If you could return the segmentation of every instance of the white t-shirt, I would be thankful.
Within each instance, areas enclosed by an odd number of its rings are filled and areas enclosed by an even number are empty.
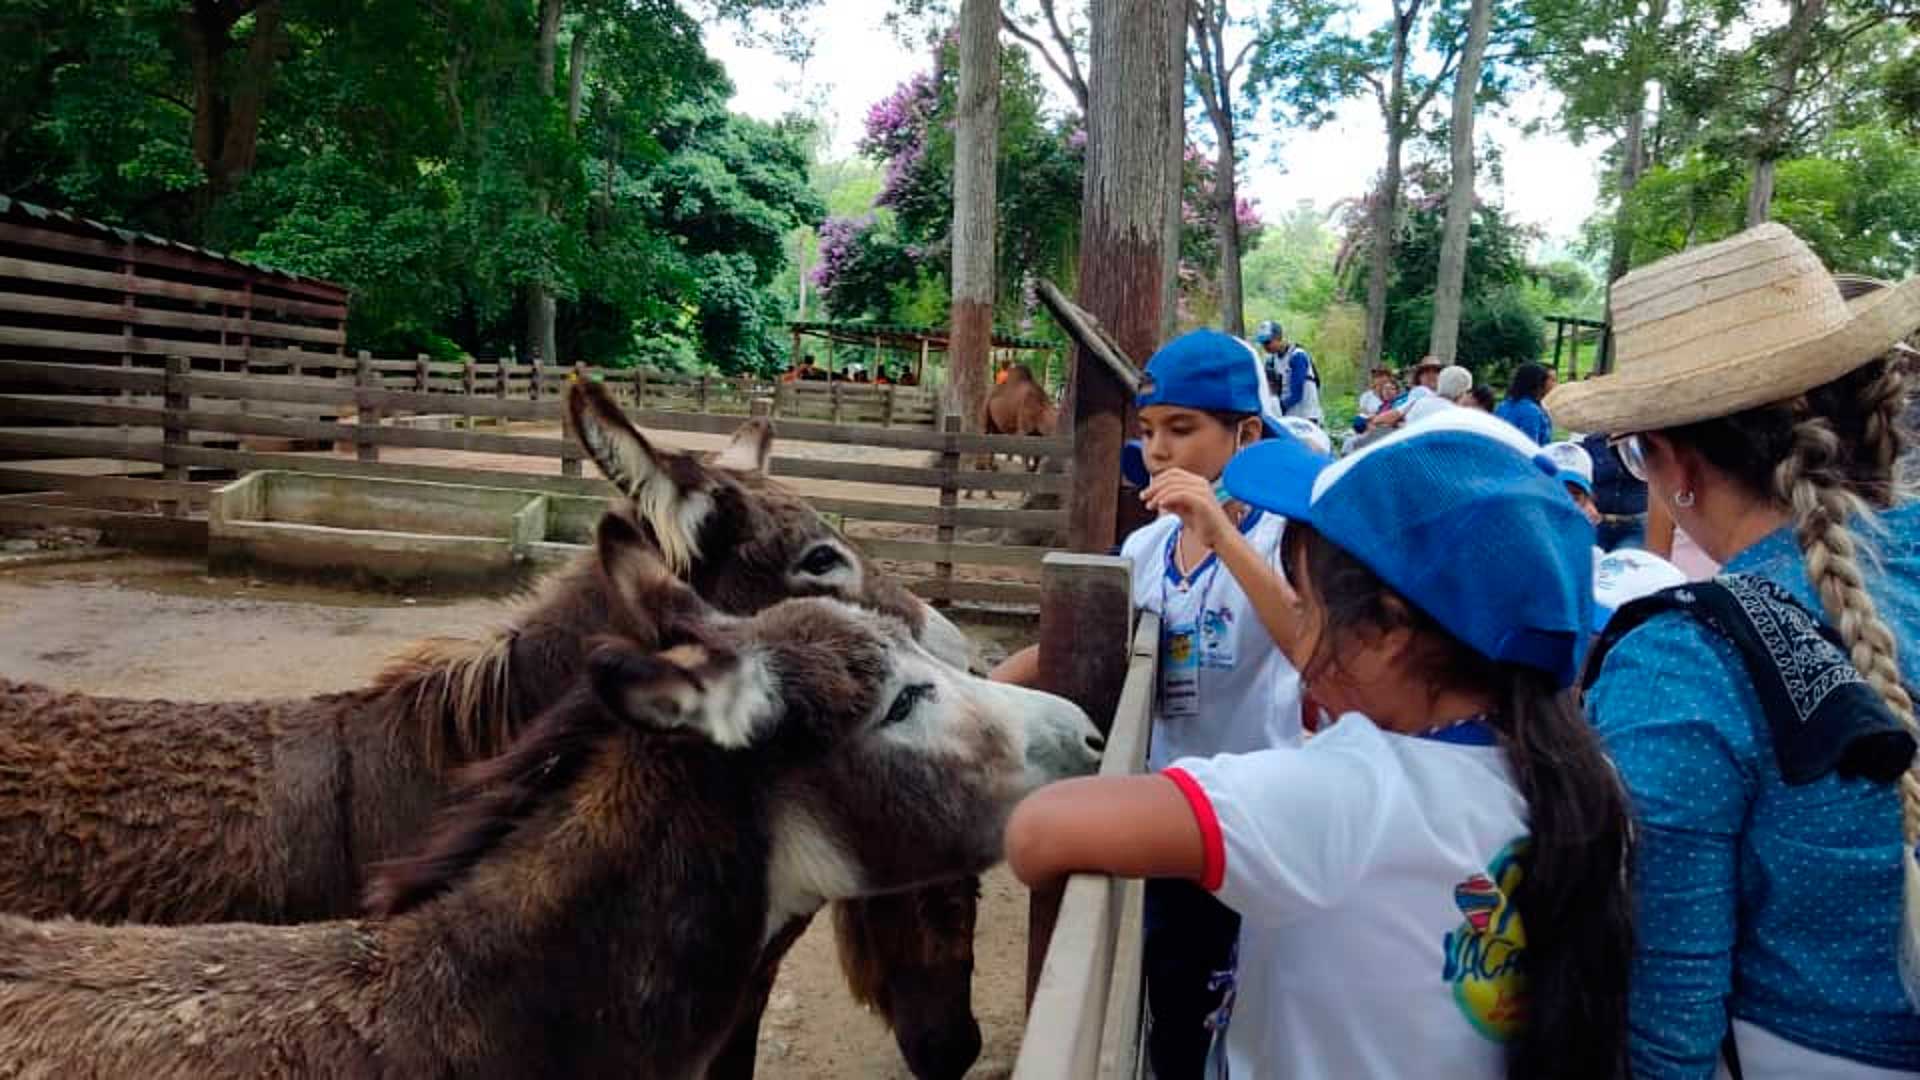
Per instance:
[[[1504,756],[1484,726],[1470,723],[1424,739],[1383,732],[1364,716],[1350,713],[1300,747],[1181,761],[1166,772],[1185,793],[1208,847],[1202,884],[1243,917],[1223,1052],[1232,1080],[1277,1076],[1306,1080],[1506,1077],[1504,1032],[1511,1032],[1523,931],[1511,903],[1527,833],[1526,808]]]
[[[1426,391],[1411,396],[1403,411],[1404,423],[1416,423],[1434,414],[1458,407],[1454,403],[1423,387],[1418,387],[1416,391]]]
[[[1132,560],[1132,599],[1136,608],[1158,613],[1162,620],[1161,681],[1156,693],[1149,757],[1150,768],[1159,769],[1182,756],[1248,752],[1284,745],[1298,745],[1302,738],[1300,681],[1297,673],[1269,635],[1243,590],[1215,556],[1210,555],[1182,588],[1170,556],[1180,525],[1171,513],[1134,531],[1123,544],[1122,554]],[[1257,552],[1278,572],[1284,518],[1251,509],[1240,530]]]
[[[1735,1018],[1731,1024],[1744,1080],[1911,1080],[1920,1073],[1877,1067],[1822,1053],[1789,1041],[1747,1021]],[[1716,1070],[1716,1080],[1732,1080],[1723,1055]]]

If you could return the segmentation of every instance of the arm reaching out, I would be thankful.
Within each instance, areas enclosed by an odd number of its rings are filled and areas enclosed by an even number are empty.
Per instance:
[[[1203,836],[1187,799],[1165,774],[1075,779],[1049,784],[1017,805],[1006,832],[1006,854],[1010,866],[1023,883],[1037,887],[1079,871],[1129,877],[1166,877],[1199,880],[1204,870],[1205,850]]]

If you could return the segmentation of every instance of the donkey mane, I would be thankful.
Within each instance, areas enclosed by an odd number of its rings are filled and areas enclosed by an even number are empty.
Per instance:
[[[512,737],[512,652],[519,630],[511,627],[490,639],[428,638],[411,644],[391,658],[372,685],[374,695],[398,699],[389,716],[417,743],[425,766],[438,773],[456,762],[480,760],[499,754]]]
[[[596,553],[589,551],[521,597],[505,627],[485,638],[432,637],[413,643],[395,654],[374,680],[369,691],[387,702],[384,712],[395,733],[417,747],[425,767],[437,773],[500,754],[510,746],[521,725],[533,719],[522,714],[526,701],[558,700],[572,672],[542,671],[535,656],[516,666],[516,646],[537,626],[550,636],[555,629],[604,626],[604,620],[596,617],[594,596],[607,586]]]
[[[371,866],[365,907],[375,916],[400,916],[450,891],[550,797],[569,788],[582,773],[594,747],[614,721],[588,690],[580,687],[543,713],[504,753],[461,768],[423,847],[416,854]]]

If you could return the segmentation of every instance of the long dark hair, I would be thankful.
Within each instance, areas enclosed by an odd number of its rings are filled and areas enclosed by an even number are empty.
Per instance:
[[[1530,362],[1519,365],[1513,373],[1506,394],[1508,400],[1524,399],[1538,401],[1545,395],[1549,376],[1548,370],[1540,364]]]
[[[1334,666],[1356,634],[1408,628],[1418,643],[1411,661],[1436,693],[1445,688],[1483,695],[1494,701],[1486,722],[1496,732],[1527,806],[1531,842],[1515,897],[1526,936],[1527,1016],[1507,1050],[1509,1080],[1618,1080],[1627,1076],[1627,993],[1633,941],[1629,879],[1631,836],[1626,793],[1570,689],[1559,689],[1551,676],[1535,669],[1489,660],[1448,633],[1437,621],[1399,596],[1368,568],[1307,525],[1290,522],[1284,540],[1284,566],[1307,579],[1323,608],[1324,628],[1307,672]]]

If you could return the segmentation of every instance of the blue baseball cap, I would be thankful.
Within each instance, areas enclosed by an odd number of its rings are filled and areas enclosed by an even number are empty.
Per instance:
[[[1266,380],[1259,354],[1241,339],[1210,329],[1197,329],[1172,340],[1155,352],[1146,365],[1143,382],[1135,402],[1137,408],[1166,405],[1202,410],[1261,416],[1268,433],[1279,434],[1282,411]]]
[[[1630,602],[1662,590],[1687,583],[1687,575],[1670,562],[1644,550],[1625,548],[1597,556],[1594,562],[1595,617],[1592,628],[1595,633],[1603,632],[1614,611]]]
[[[1549,444],[1542,448],[1542,452],[1556,464],[1558,479],[1564,484],[1575,486],[1591,497],[1593,493],[1593,460],[1587,450],[1576,441],[1563,441]]]
[[[1266,320],[1257,325],[1251,338],[1257,345],[1264,345],[1275,339],[1283,338],[1284,330],[1279,322],[1272,320]]]
[[[1242,340],[1215,330],[1199,329],[1183,335],[1161,347],[1148,361],[1136,408],[1166,405],[1210,411],[1260,416],[1269,435],[1283,432],[1280,407],[1266,380],[1259,355]],[[1128,482],[1143,489],[1150,481],[1140,440],[1129,440],[1122,448],[1121,473]]]
[[[1267,440],[1241,451],[1228,465],[1223,480],[1234,498],[1305,523],[1363,563],[1406,599],[1485,657],[1546,671],[1563,687],[1572,686],[1582,663],[1594,619],[1593,558],[1594,529],[1557,480],[1558,466],[1515,428],[1479,410],[1447,409],[1330,464],[1291,439]]]

